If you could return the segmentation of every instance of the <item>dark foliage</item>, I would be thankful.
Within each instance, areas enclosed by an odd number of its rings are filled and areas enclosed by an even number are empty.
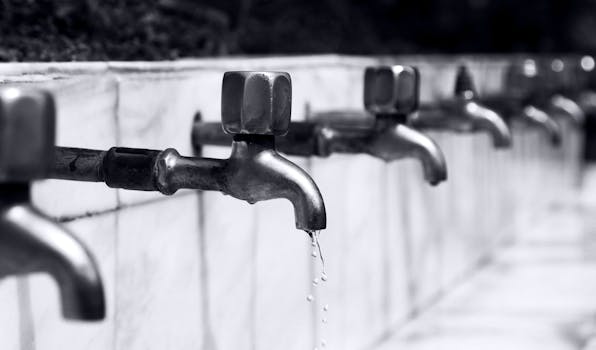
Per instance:
[[[359,54],[455,52],[544,52],[578,50],[593,50],[596,46],[596,37],[590,34],[596,31],[595,4],[590,0],[549,1],[537,0],[399,0],[236,0],[232,1],[160,0],[137,1],[125,0],[0,0],[0,61],[101,60],[154,60],[232,54],[276,54],[337,52]]]

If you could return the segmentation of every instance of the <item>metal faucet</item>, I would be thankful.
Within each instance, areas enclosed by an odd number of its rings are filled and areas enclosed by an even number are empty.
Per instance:
[[[542,129],[549,136],[552,146],[560,146],[562,139],[562,131],[558,122],[547,112],[535,103],[537,93],[541,88],[542,81],[539,74],[538,68],[534,60],[524,60],[511,63],[505,71],[504,76],[503,93],[487,96],[482,98],[482,102],[488,106],[497,110],[509,121],[515,120],[529,126],[534,126]]]
[[[56,159],[49,175],[50,178],[82,181],[105,182],[109,187],[145,191],[158,191],[169,196],[182,188],[220,192],[251,203],[270,199],[283,198],[290,200],[294,208],[296,227],[309,233],[326,228],[326,213],[323,199],[317,186],[305,171],[276,152],[275,137],[287,133],[291,115],[291,80],[289,74],[280,72],[226,72],[223,77],[222,94],[222,124],[224,132],[233,135],[231,156],[227,159],[218,159],[180,156],[175,149],[167,149],[163,151],[114,147],[106,151],[60,147],[56,147]]]
[[[578,82],[576,72],[570,60],[565,61],[557,58],[558,59],[547,59],[536,62],[535,60],[527,60],[528,63],[534,61],[538,72],[537,77],[541,82],[535,98],[540,106],[548,112],[551,112],[553,116],[570,120],[572,125],[577,127],[581,127],[585,120],[585,113],[582,108],[576,100],[580,88],[576,86]]]
[[[484,106],[478,101],[476,92],[471,74],[466,66],[460,66],[457,72],[454,93],[454,98],[440,101],[436,104],[422,105],[418,113],[413,115],[409,121],[409,125],[418,129],[444,129],[459,132],[473,132],[486,131],[492,135],[494,148],[507,148],[511,146],[511,133],[507,125],[501,116],[493,110]]]
[[[574,100],[576,100],[586,115],[594,115],[596,112],[596,87],[594,83],[594,75],[596,67],[596,61],[593,56],[585,55],[575,61],[575,67],[574,71],[576,75],[576,87],[574,96]]]
[[[68,319],[83,320],[102,320],[105,316],[105,303],[104,290],[97,266],[92,256],[82,243],[67,230],[42,213],[30,203],[30,182],[46,177],[53,160],[53,152],[55,132],[55,116],[53,99],[48,94],[36,90],[5,88],[0,90],[0,141],[2,145],[0,153],[0,277],[41,272],[49,273],[58,284],[60,293],[63,316]]]
[[[349,112],[334,112],[330,114],[320,114],[305,122],[291,122],[287,136],[275,138],[280,151],[290,155],[327,157],[334,153],[345,153],[352,154],[361,153],[368,154],[388,162],[406,158],[417,158],[422,163],[425,179],[434,186],[447,178],[446,163],[442,152],[436,143],[429,137],[405,125],[409,114],[413,113],[418,108],[419,96],[419,74],[416,68],[409,66],[368,67],[365,72],[364,103],[367,111],[375,117],[373,123],[364,123],[347,119]],[[221,130],[219,123],[206,123],[197,118],[193,130],[193,144],[197,150],[203,145],[228,145],[231,141]],[[358,112],[358,119],[363,120],[368,116]]]

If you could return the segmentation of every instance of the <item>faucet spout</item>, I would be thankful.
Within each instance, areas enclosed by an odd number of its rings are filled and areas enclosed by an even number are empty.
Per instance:
[[[444,156],[439,146],[428,136],[403,124],[396,123],[395,125],[384,129],[370,142],[367,153],[384,160],[388,162],[395,160],[406,158],[415,158],[420,161],[423,169],[425,180],[432,185],[436,185],[443,181],[447,180],[447,168]]]
[[[569,117],[574,125],[579,126],[583,125],[586,117],[584,112],[579,104],[574,100],[564,96],[560,94],[555,94],[550,100],[549,107],[553,109],[556,112],[561,113]]]
[[[509,128],[501,116],[496,112],[473,101],[467,101],[464,106],[464,112],[470,117],[474,130],[485,130],[491,134],[493,141],[494,148],[506,148],[511,146],[511,133]]]
[[[299,167],[279,154],[274,147],[274,137],[270,136],[244,135],[236,135],[232,147],[232,153],[226,168],[226,178],[224,192],[234,197],[253,203],[260,201],[279,198],[286,198],[293,204],[295,217],[296,228],[307,231],[323,230],[326,226],[326,212],[322,196],[318,188],[310,176]]]
[[[163,151],[135,150],[134,156],[141,155],[145,161],[136,162],[149,164],[146,170],[135,171],[135,173],[147,173],[145,182],[132,184],[119,181],[127,174],[115,174],[107,173],[102,175],[103,181],[114,187],[150,190],[157,190],[165,194],[172,194],[181,188],[203,190],[218,191],[253,204],[260,201],[282,198],[287,199],[293,204],[296,228],[310,232],[324,229],[326,225],[326,213],[323,198],[318,188],[310,176],[302,169],[279,154],[275,148],[275,137],[271,135],[244,135],[240,134],[233,137],[231,156],[227,159],[181,157],[175,149],[167,149]],[[132,150],[120,149],[123,157],[130,157]]]
[[[531,124],[536,125],[542,128],[548,135],[552,145],[557,146],[561,145],[562,137],[562,132],[558,123],[552,118],[544,111],[531,105],[525,107],[522,111],[521,116],[524,120]]]
[[[472,100],[458,97],[453,101],[445,101],[436,105],[430,105],[421,107],[418,113],[412,116],[407,124],[417,129],[445,129],[457,132],[474,132],[485,131],[489,133],[493,140],[493,145],[497,148],[506,148],[511,146],[511,133],[509,128],[501,116],[493,110],[482,105]]]
[[[89,251],[68,231],[45,216],[28,203],[29,199],[28,185],[3,184],[1,189],[0,218],[0,276],[38,272],[45,272],[50,274],[58,284],[60,293],[63,316],[68,319],[90,321],[103,319],[105,315],[105,300],[103,286],[97,266]]]

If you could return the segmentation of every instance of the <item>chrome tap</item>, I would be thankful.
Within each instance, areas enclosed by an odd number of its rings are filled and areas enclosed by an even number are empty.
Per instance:
[[[574,98],[578,103],[586,115],[594,115],[596,112],[596,87],[594,83],[594,76],[596,65],[596,61],[593,56],[586,55],[579,58],[576,62],[576,67],[575,71],[577,76],[575,94]]]
[[[168,196],[183,188],[221,192],[253,204],[259,201],[280,198],[290,199],[294,208],[296,228],[310,232],[326,228],[326,214],[323,199],[316,184],[304,170],[277,153],[274,138],[287,132],[291,114],[291,82],[289,74],[278,72],[226,72],[223,77],[222,96],[222,125],[226,133],[233,135],[231,156],[227,159],[217,159],[194,157],[182,157],[175,149],[167,149],[163,151],[125,148],[112,148],[106,151],[58,147],[56,151],[57,156],[49,178],[85,181],[105,182],[109,187],[148,191],[158,191]]]
[[[541,88],[542,81],[539,74],[538,68],[534,60],[524,60],[511,63],[504,73],[503,93],[483,97],[481,101],[488,106],[495,109],[509,121],[515,120],[529,126],[534,126],[543,129],[549,137],[552,145],[557,146],[561,146],[562,132],[559,124],[551,115],[534,103],[535,97],[537,93]]]
[[[409,123],[413,127],[419,129],[441,129],[450,130],[458,132],[474,132],[485,131],[491,134],[493,141],[493,145],[497,148],[508,148],[511,144],[511,134],[507,125],[501,116],[491,109],[484,106],[478,101],[471,74],[466,66],[460,66],[457,72],[454,93],[454,98],[443,100],[436,104],[425,105],[421,106],[419,112],[411,117]]]
[[[53,154],[55,127],[53,99],[48,94],[34,90],[5,88],[0,91],[0,142],[3,146],[0,153],[0,277],[41,272],[49,273],[58,284],[61,298],[62,311],[64,318],[80,320],[102,320],[105,316],[105,302],[103,285],[95,261],[84,245],[67,230],[39,211],[30,203],[30,181],[46,177],[53,160]]]
[[[425,178],[430,184],[435,185],[447,179],[447,171],[444,157],[438,145],[427,136],[405,125],[408,115],[417,110],[419,99],[419,75],[416,68],[408,66],[386,66],[365,69],[364,103],[368,112],[375,116],[373,123],[364,123],[346,118],[349,112],[335,112],[316,115],[309,121],[291,123],[288,134],[284,137],[277,137],[276,142],[280,150],[288,155],[326,157],[334,153],[365,153],[388,162],[406,158],[418,158],[422,165]],[[231,142],[223,133],[218,123],[206,123],[197,118],[193,130],[193,144],[198,150],[203,145],[226,145]],[[359,119],[365,119],[368,115],[358,112]]]
[[[554,114],[569,118],[574,126],[580,127],[585,123],[585,112],[576,100],[581,89],[578,85],[579,82],[576,68],[578,62],[572,62],[573,58],[565,61],[558,58],[545,60],[542,63],[545,74],[544,85],[545,85],[544,92],[547,104],[546,107],[551,110]]]

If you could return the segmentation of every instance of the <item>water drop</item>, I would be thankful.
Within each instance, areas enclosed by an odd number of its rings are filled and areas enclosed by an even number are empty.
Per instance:
[[[329,307],[327,303],[323,308],[323,311],[328,311]]]
[[[322,323],[326,323],[325,324],[329,321],[325,318],[323,318],[322,321]]]
[[[327,344],[325,340],[321,340],[321,346],[322,348],[326,347]]]
[[[321,275],[321,280],[325,282],[329,279],[328,278],[326,274],[326,273],[323,272]]]
[[[309,294],[306,298],[307,301],[310,302],[314,299],[312,295]]]
[[[313,250],[311,254],[311,255],[313,258],[317,258],[318,256],[317,252]]]
[[[320,279],[317,278],[313,279],[312,283],[314,286],[318,285],[319,281],[319,280]]]

